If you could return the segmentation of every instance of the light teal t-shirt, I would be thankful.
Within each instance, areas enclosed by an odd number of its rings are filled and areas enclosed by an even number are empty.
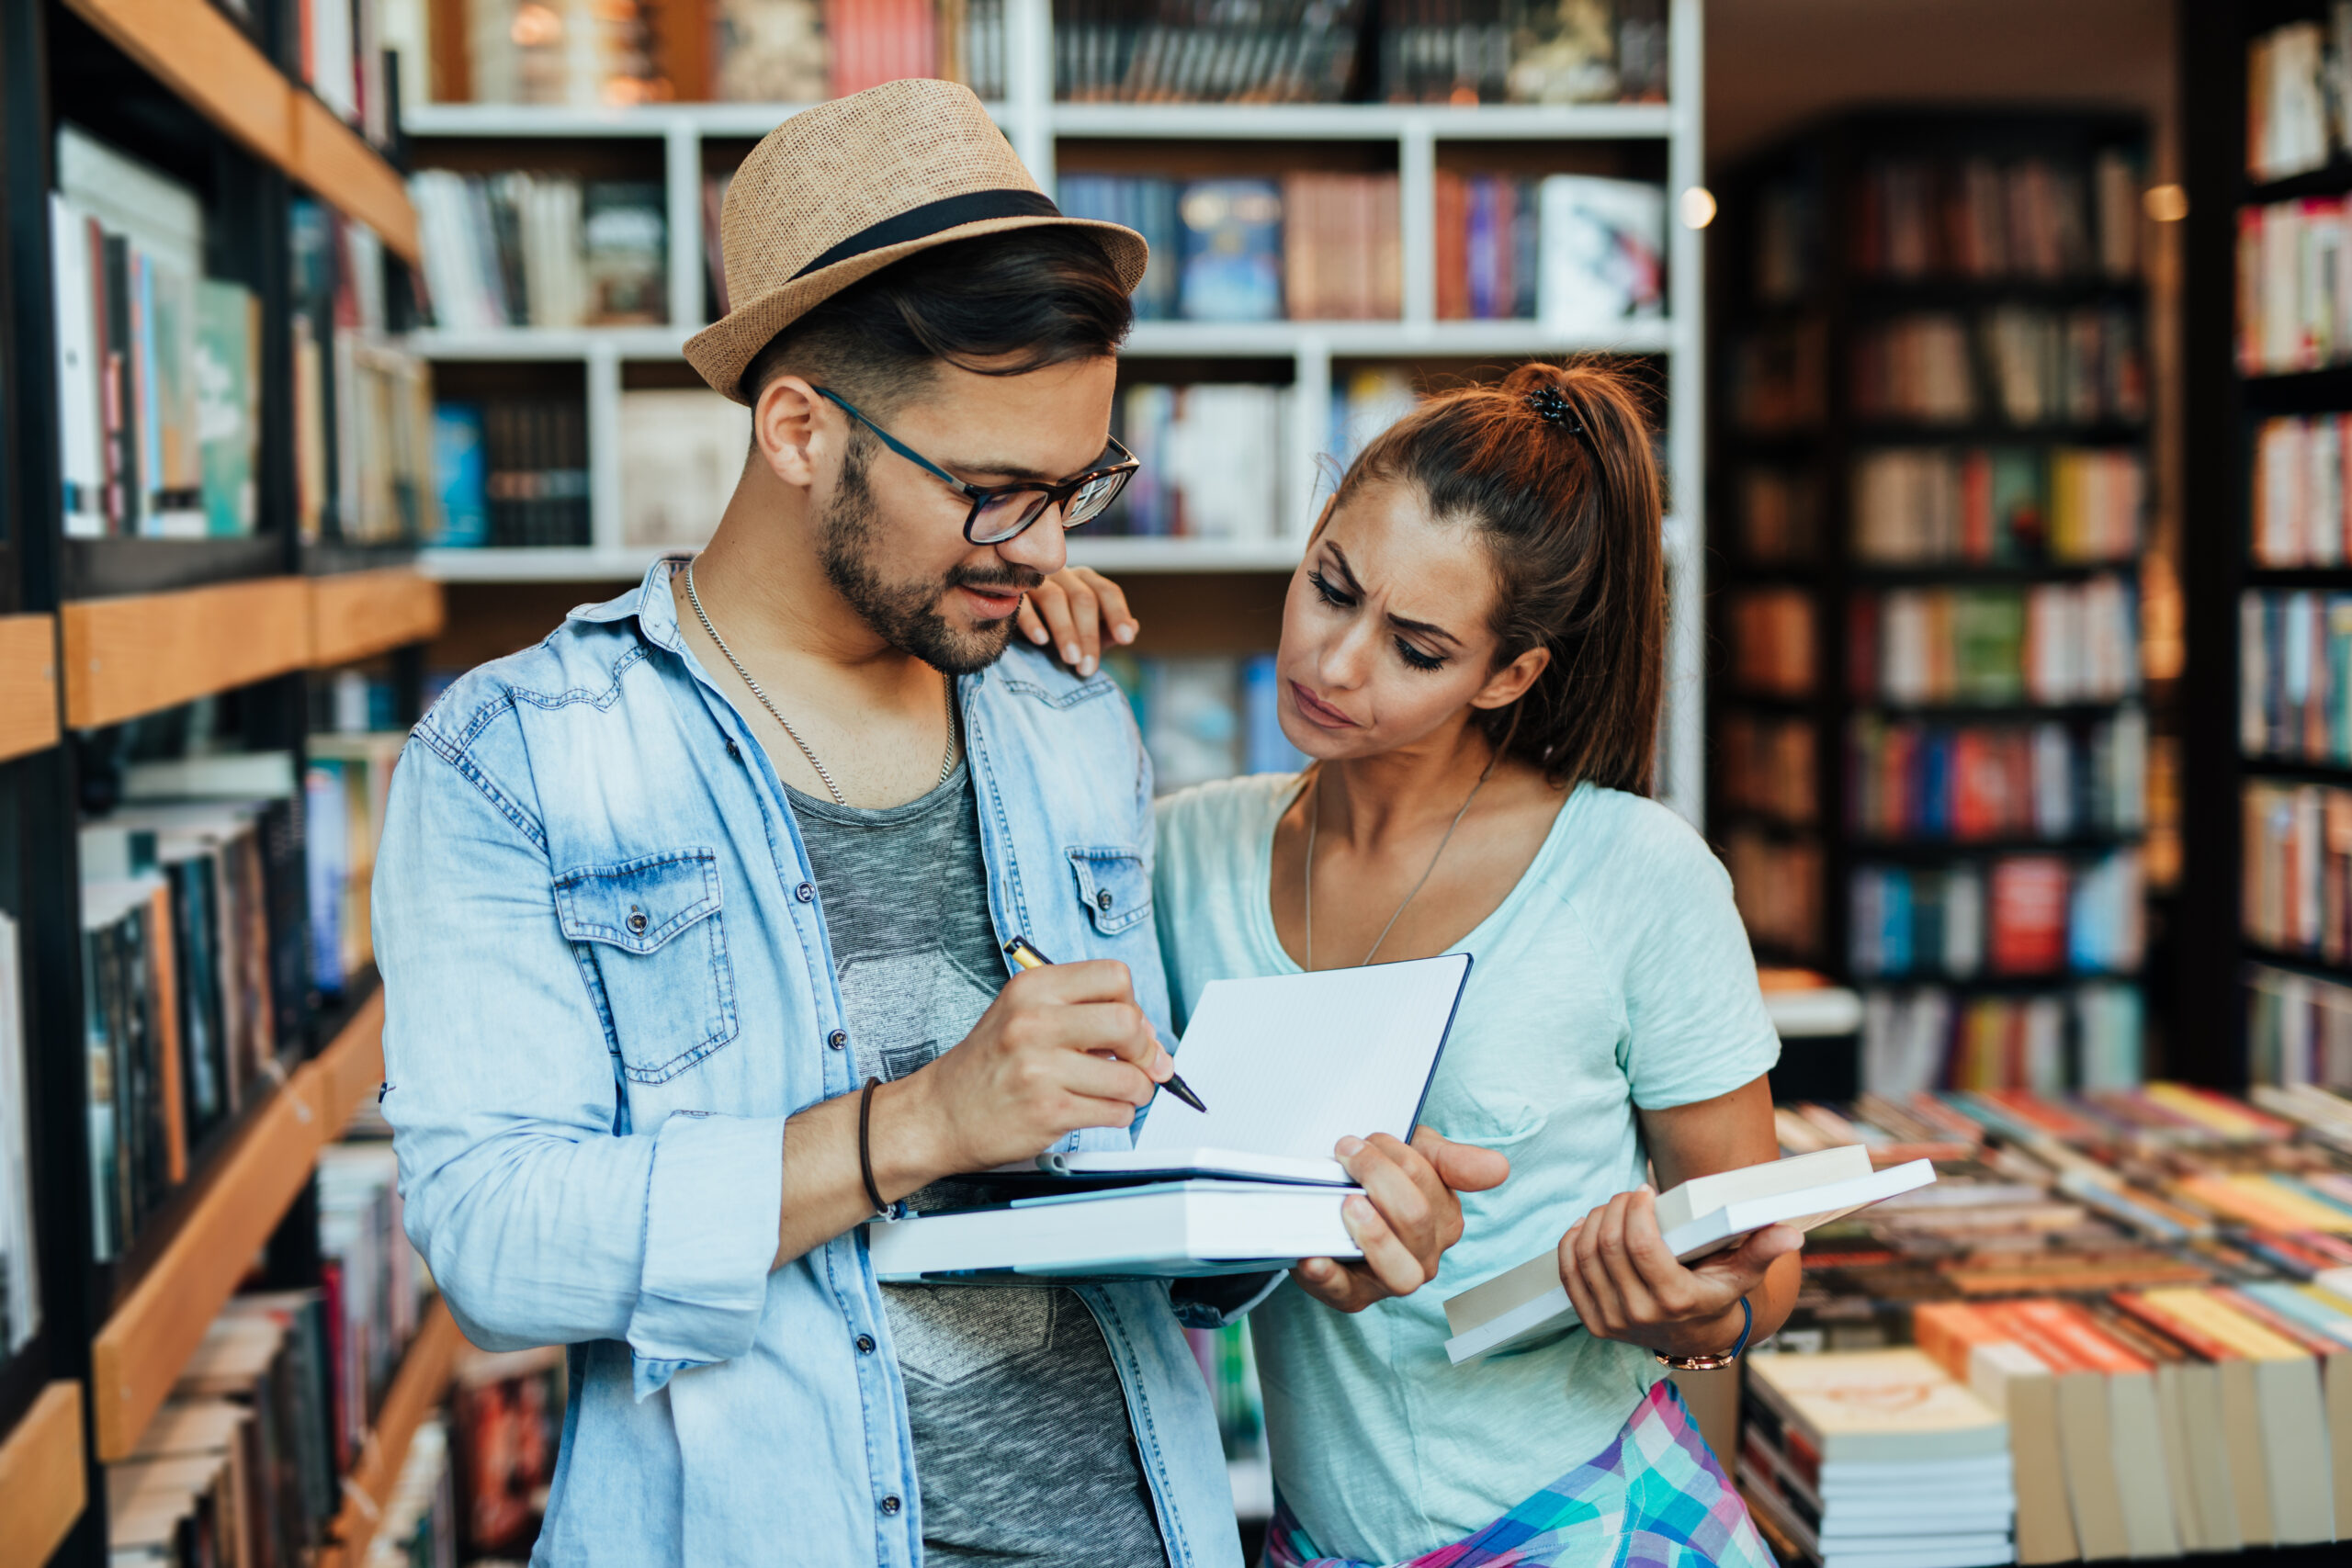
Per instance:
[[[1570,1224],[1646,1177],[1635,1111],[1702,1101],[1743,1086],[1775,1065],[1779,1050],[1724,867],[1679,817],[1643,797],[1585,784],[1568,795],[1534,861],[1499,908],[1455,947],[1476,959],[1421,1119],[1447,1137],[1504,1150],[1513,1171],[1501,1189],[1463,1197],[1466,1230],[1430,1287],[1350,1316],[1324,1307],[1287,1280],[1251,1316],[1276,1487],[1323,1553],[1390,1563],[1471,1534],[1607,1446],[1662,1372],[1647,1350],[1572,1331],[1527,1349],[1457,1368],[1447,1363],[1442,1299],[1555,1247]],[[1261,775],[1198,786],[1159,802],[1155,894],[1162,952],[1180,1029],[1210,979],[1298,972],[1276,939],[1268,901],[1272,829],[1297,786],[1297,775]]]

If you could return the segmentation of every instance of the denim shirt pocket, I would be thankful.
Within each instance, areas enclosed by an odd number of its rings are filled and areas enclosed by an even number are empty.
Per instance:
[[[1107,937],[1121,934],[1149,918],[1152,908],[1151,883],[1141,855],[1131,848],[1114,846],[1070,846],[1066,852],[1076,876],[1078,896],[1097,933]]]
[[[642,1083],[663,1083],[729,1042],[738,1032],[732,972],[720,916],[722,899],[717,853],[707,848],[691,848],[638,857],[616,864],[579,867],[558,877],[553,886],[560,925],[592,985],[627,1078]]]

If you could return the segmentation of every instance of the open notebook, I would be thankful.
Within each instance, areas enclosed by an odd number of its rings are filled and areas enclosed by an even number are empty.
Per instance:
[[[1211,1109],[1199,1112],[1168,1094],[1157,1097],[1132,1149],[1046,1155],[1038,1167],[1058,1174],[1216,1177],[1347,1185],[1351,1179],[1331,1153],[1340,1137],[1382,1132],[1410,1139],[1473,961],[1466,953],[1371,966],[1212,982],[1204,990],[1176,1053],[1184,1079]]]

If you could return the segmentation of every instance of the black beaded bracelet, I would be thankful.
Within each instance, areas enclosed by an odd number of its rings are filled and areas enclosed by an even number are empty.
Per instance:
[[[858,1146],[861,1173],[865,1190],[877,1218],[889,1211],[879,1192],[871,1160],[870,1137],[871,1109],[875,1092],[883,1081],[877,1077],[870,1077],[865,1082],[860,1105]]]

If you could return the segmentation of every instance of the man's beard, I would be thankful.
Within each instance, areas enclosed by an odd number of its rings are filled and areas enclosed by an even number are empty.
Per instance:
[[[869,626],[889,645],[951,676],[975,672],[995,662],[1008,647],[1017,615],[968,632],[960,631],[939,611],[940,601],[956,586],[1026,592],[1042,584],[1042,574],[1007,563],[993,570],[957,567],[942,580],[886,582],[875,565],[878,547],[876,507],[865,478],[872,444],[859,440],[846,453],[836,491],[819,525],[820,563],[830,583]]]

